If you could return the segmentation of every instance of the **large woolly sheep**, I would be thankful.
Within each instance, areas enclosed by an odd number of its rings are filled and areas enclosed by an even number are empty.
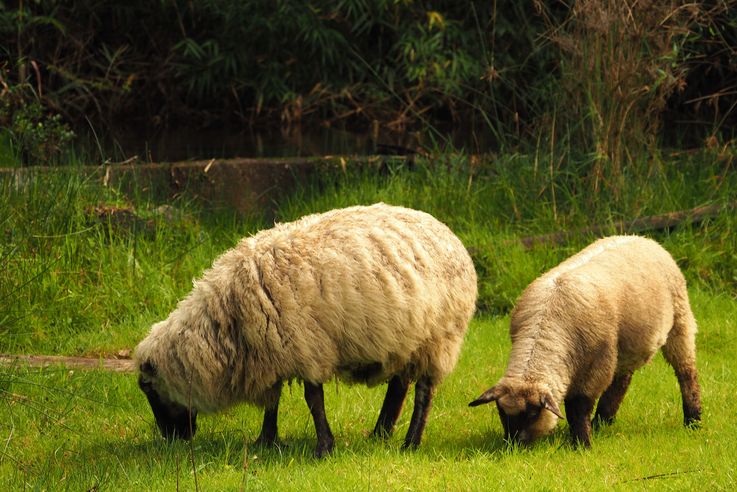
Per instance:
[[[561,414],[559,404],[564,401],[573,443],[590,446],[591,423],[590,416],[595,402],[600,396],[593,425],[612,422],[630,382],[633,372],[648,362],[659,348],[675,371],[681,390],[685,425],[697,423],[701,415],[700,390],[697,380],[695,345],[696,324],[689,303],[684,277],[669,253],[654,241],[636,236],[614,236],[597,241],[532,282],[519,298],[511,316],[512,349],[506,372],[499,382],[470,404],[472,406],[495,401],[501,418],[506,439],[513,438],[525,444],[552,430]]]
[[[266,408],[258,443],[273,444],[277,439],[277,411],[283,381],[295,378],[303,381],[305,399],[313,417],[317,435],[316,456],[331,452],[335,443],[325,415],[322,384],[335,375],[346,381],[375,385],[388,381],[388,389],[373,434],[382,437],[391,435],[411,381],[415,381],[415,405],[403,447],[419,446],[435,387],[454,367],[475,305],[477,292],[475,267],[461,242],[445,225],[424,212],[382,204],[334,210],[278,225],[246,239],[219,257],[167,319],[154,325],[149,335],[135,349],[135,360],[140,370],[139,385],[149,399],[158,427],[164,436],[188,439],[194,434],[197,412],[213,412],[244,401]]]

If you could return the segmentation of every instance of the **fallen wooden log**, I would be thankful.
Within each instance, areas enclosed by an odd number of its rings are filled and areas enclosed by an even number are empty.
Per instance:
[[[55,173],[78,173],[100,181],[105,186],[112,186],[129,195],[143,191],[149,192],[159,200],[171,200],[185,192],[199,200],[204,207],[232,209],[241,214],[260,214],[273,215],[280,200],[316,175],[328,170],[345,169],[348,161],[355,166],[375,166],[381,169],[389,161],[407,161],[410,157],[373,155],[369,156],[335,156],[280,158],[239,158],[157,163],[135,163],[128,160],[120,163],[78,167],[66,166],[33,166],[17,168],[0,168],[0,179],[11,179],[18,186],[34,180],[39,175]]]
[[[34,367],[46,367],[60,365],[69,368],[92,369],[99,369],[117,372],[134,372],[135,368],[133,361],[128,359],[91,358],[67,356],[31,355],[18,355],[0,354],[0,366],[5,367],[21,366]]]
[[[620,234],[641,232],[653,230],[664,230],[685,223],[698,223],[707,218],[713,217],[726,210],[737,209],[737,201],[727,204],[715,204],[698,207],[692,209],[651,216],[643,217],[628,221],[619,221],[605,225],[595,225],[590,227],[568,231],[562,231],[541,235],[525,237],[519,239],[528,250],[540,244],[551,244],[560,245],[564,244],[574,237],[587,236],[601,236],[616,233]]]

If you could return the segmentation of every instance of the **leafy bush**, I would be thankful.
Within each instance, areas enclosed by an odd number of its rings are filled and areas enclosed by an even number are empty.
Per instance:
[[[17,109],[13,114],[11,124],[8,130],[12,144],[13,145],[21,163],[40,164],[53,164],[59,156],[74,138],[75,134],[62,120],[60,114],[50,115],[45,115],[43,109],[39,103],[32,103]]]
[[[41,86],[46,105],[75,119],[94,115],[108,123],[115,117],[135,115],[164,121],[185,116],[202,121],[235,117],[250,120],[260,117],[292,125],[308,118],[329,122],[348,118],[363,122],[394,122],[399,129],[430,115],[459,119],[465,113],[482,111],[494,116],[486,120],[497,128],[535,110],[530,108],[535,91],[526,89],[536,84],[547,55],[534,48],[535,40],[543,26],[532,14],[532,7],[513,6],[497,10],[481,0],[463,5],[448,0],[434,4],[432,9],[418,2],[344,0],[339,2],[282,0],[253,0],[238,2],[220,0],[155,2],[138,0],[122,3],[108,0],[63,2],[41,0],[23,3],[14,9],[0,5],[0,36],[3,56],[16,61],[10,68],[10,83]],[[38,70],[28,69],[33,62]]]
[[[342,120],[371,128],[381,124],[398,131],[442,122],[486,128],[501,146],[513,147],[545,138],[594,156],[590,173],[593,189],[613,187],[616,193],[621,187],[621,173],[635,151],[649,150],[654,142],[677,129],[676,120],[695,121],[703,133],[729,140],[737,118],[734,89],[737,70],[730,56],[737,44],[734,0],[715,2],[580,0],[573,2],[438,2],[342,0],[337,2],[284,0],[127,1],[38,0],[10,7],[0,2],[0,59],[5,60],[4,85],[29,87],[45,108],[74,122],[89,118],[102,125],[133,118],[154,123],[222,123],[229,119],[291,126],[306,122],[331,125]],[[665,109],[669,110],[667,129],[660,124]]]

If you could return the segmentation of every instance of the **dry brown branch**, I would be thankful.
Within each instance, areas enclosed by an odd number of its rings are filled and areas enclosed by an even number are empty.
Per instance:
[[[553,244],[560,245],[565,243],[574,237],[591,235],[600,236],[613,232],[620,233],[634,233],[652,230],[663,230],[686,222],[697,223],[707,218],[716,216],[724,210],[737,209],[737,201],[725,205],[719,204],[706,205],[683,211],[677,211],[659,215],[643,217],[627,221],[619,221],[605,225],[594,225],[590,227],[568,231],[561,231],[542,235],[525,237],[520,239],[524,246],[529,249],[541,244]]]

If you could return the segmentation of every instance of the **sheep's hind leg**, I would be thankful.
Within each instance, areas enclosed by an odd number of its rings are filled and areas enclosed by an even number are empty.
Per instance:
[[[689,308],[683,315],[676,315],[673,328],[669,334],[666,344],[662,348],[663,354],[668,363],[673,367],[680,386],[684,419],[684,426],[698,426],[701,419],[701,401],[696,364],[695,331],[696,333],[695,322]]]
[[[681,391],[682,397],[682,405],[684,417],[684,426],[695,427],[700,424],[701,418],[700,385],[699,386],[696,368],[676,368],[676,373]]]
[[[599,400],[593,421],[593,427],[596,429],[603,425],[608,425],[612,423],[628,388],[630,384],[632,376],[632,372],[627,372],[615,376],[612,382]]]
[[[416,448],[419,446],[426,423],[428,414],[431,407],[433,395],[434,386],[429,377],[423,376],[415,383],[415,400],[413,412],[410,423],[409,428],[402,447],[405,449],[410,448]]]
[[[385,398],[375,427],[372,434],[375,437],[385,438],[390,436],[393,432],[396,422],[401,412],[404,401],[408,392],[409,382],[398,376],[394,376],[389,381]]]
[[[267,406],[264,412],[264,417],[261,432],[258,438],[256,439],[255,444],[261,446],[272,446],[277,444],[278,436],[277,424],[279,403],[282,386],[282,382],[278,382],[271,390],[272,391],[273,405]]]
[[[701,420],[701,411],[700,388],[698,381],[698,376],[695,364],[679,364],[669,358],[668,352],[664,350],[667,359],[674,368],[679,383],[682,399],[682,406],[684,418],[684,425],[690,427],[698,427]]]
[[[322,384],[313,384],[304,380],[304,387],[305,399],[312,415],[316,431],[317,439],[317,444],[315,450],[315,456],[319,458],[329,454],[334,449],[334,438],[327,421],[324,405],[324,394]]]
[[[594,399],[584,395],[577,395],[565,399],[566,417],[568,421],[574,446],[581,445],[587,448],[591,446],[590,442],[591,434],[591,422],[590,417],[594,404]]]

